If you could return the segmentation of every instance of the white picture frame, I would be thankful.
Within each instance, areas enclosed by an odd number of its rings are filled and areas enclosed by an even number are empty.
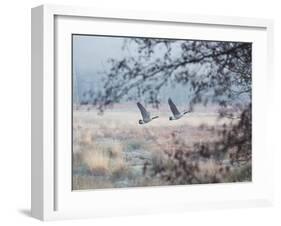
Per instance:
[[[259,139],[266,137],[266,126],[267,110],[271,93],[273,60],[273,24],[272,20],[247,18],[174,14],[166,13],[114,11],[66,6],[44,5],[32,9],[32,187],[31,213],[33,217],[43,220],[49,220],[135,214],[181,211],[198,209],[260,206],[271,205],[273,201],[273,177],[267,176],[273,174],[273,154],[266,139]],[[71,163],[69,144],[67,136],[71,133],[68,122],[63,122],[62,114],[71,115],[68,97],[70,89],[69,85],[62,91],[62,82],[67,84],[71,83],[69,66],[71,55],[69,44],[69,34],[74,33],[79,29],[80,33],[98,32],[102,34],[116,34],[123,35],[127,34],[126,29],[131,29],[132,35],[137,34],[148,37],[159,24],[165,29],[156,31],[161,35],[168,34],[167,27],[172,30],[172,37],[185,37],[186,33],[181,33],[177,26],[194,28],[193,33],[188,36],[201,37],[224,39],[253,41],[255,46],[253,54],[253,131],[254,135],[253,146],[254,163],[253,168],[254,175],[251,184],[228,184],[181,186],[100,190],[96,191],[73,192],[70,185]],[[103,29],[101,25],[105,20],[109,29]],[[231,35],[230,29],[237,29],[236,35]],[[138,23],[143,30],[132,28]],[[211,29],[218,29],[217,33]],[[115,24],[120,25],[120,30]]]

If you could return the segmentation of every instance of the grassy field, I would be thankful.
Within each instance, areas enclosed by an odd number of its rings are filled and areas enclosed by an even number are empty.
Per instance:
[[[73,111],[73,189],[92,189],[125,187],[167,185],[172,184],[153,172],[156,167],[170,167],[173,169],[169,160],[169,153],[176,151],[180,148],[184,153],[190,154],[188,161],[196,166],[196,178],[203,183],[210,183],[214,177],[220,182],[245,181],[245,177],[239,178],[244,169],[231,164],[226,154],[224,161],[217,161],[212,158],[201,158],[198,153],[194,153],[193,146],[197,143],[216,141],[219,137],[214,131],[223,126],[227,126],[235,121],[224,118],[218,119],[218,115],[214,110],[206,111],[195,111],[176,121],[168,121],[169,111],[165,109],[161,111],[160,118],[144,125],[139,125],[140,114],[136,108],[131,109],[111,110],[106,111],[103,115],[98,115],[94,109],[82,109]],[[199,183],[195,181],[189,183]]]

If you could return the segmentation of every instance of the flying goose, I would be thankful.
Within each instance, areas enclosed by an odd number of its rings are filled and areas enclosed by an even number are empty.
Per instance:
[[[168,101],[169,106],[172,112],[173,116],[171,116],[170,115],[169,120],[175,120],[179,119],[186,114],[190,112],[191,112],[191,110],[187,111],[185,111],[182,113],[179,112],[176,106],[173,102],[171,98],[169,98]]]
[[[138,101],[137,105],[141,113],[143,119],[141,120],[139,120],[139,124],[144,124],[149,122],[153,120],[154,119],[159,118],[159,116],[157,116],[151,117],[149,112],[147,112],[147,111]]]

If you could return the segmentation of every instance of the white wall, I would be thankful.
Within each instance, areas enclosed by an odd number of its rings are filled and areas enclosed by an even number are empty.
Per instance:
[[[53,3],[47,0],[43,1],[27,0],[8,0],[1,2],[0,15],[1,32],[0,41],[0,90],[0,101],[1,105],[0,118],[0,149],[1,153],[0,158],[0,217],[1,225],[33,225],[41,223],[29,217],[30,197],[30,8],[43,3]],[[175,0],[169,1],[157,0],[102,0],[98,1],[90,0],[82,0],[78,1],[70,0],[56,0],[56,4],[86,5],[94,7],[142,10],[165,11],[201,14],[259,17],[271,18],[275,19],[275,86],[276,108],[271,110],[272,117],[269,122],[272,134],[270,134],[272,145],[276,152],[275,157],[276,200],[276,205],[271,208],[246,209],[214,211],[190,212],[183,214],[158,215],[89,220],[51,223],[51,224],[68,225],[115,225],[196,225],[242,225],[246,224],[253,225],[281,225],[281,199],[280,195],[281,187],[281,166],[280,150],[277,145],[280,138],[280,119],[275,119],[281,114],[280,107],[280,88],[281,84],[279,63],[281,59],[280,49],[281,31],[281,15],[278,1],[268,0],[255,1],[237,0],[226,1],[222,0],[201,1],[197,0]]]

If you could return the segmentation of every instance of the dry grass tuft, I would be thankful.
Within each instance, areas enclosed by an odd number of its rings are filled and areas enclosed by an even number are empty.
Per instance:
[[[91,150],[93,151],[87,151],[83,152],[82,158],[84,163],[86,164],[93,175],[99,175],[97,176],[105,175],[107,174],[110,168],[110,161],[109,157],[102,152],[100,152],[96,150]]]
[[[79,141],[81,142],[79,142],[81,146],[90,145],[91,145],[93,141],[93,137],[90,129],[88,128],[87,128],[83,130],[82,131],[80,134]]]
[[[115,140],[112,140],[108,142],[103,144],[104,145],[100,145],[100,149],[104,152],[111,158],[116,158],[120,160],[121,157],[122,159],[123,151],[124,147],[123,146],[121,143]]]
[[[81,141],[82,139],[81,146],[83,143],[83,148],[80,152],[75,154],[74,167],[84,165],[88,168],[88,172],[93,176],[113,176],[120,177],[120,175],[126,171],[126,166],[123,155],[123,145],[119,142],[115,140],[107,140],[103,142],[97,143],[93,141],[93,135],[87,130],[82,132]]]

